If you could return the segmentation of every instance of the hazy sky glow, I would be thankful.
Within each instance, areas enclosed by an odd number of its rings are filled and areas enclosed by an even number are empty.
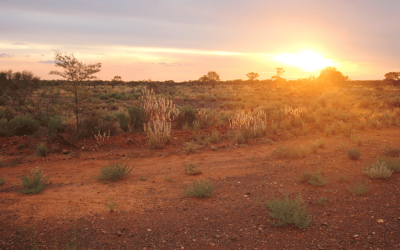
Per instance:
[[[118,74],[125,80],[137,80],[150,78],[154,80],[194,80],[210,71],[218,71],[222,80],[245,79],[248,72],[257,72],[261,79],[269,79],[275,72],[275,67],[284,67],[286,73],[282,76],[288,79],[297,79],[319,74],[321,68],[332,65],[352,79],[382,79],[385,72],[400,70],[400,17],[399,13],[400,1],[396,0],[323,0],[285,0],[277,1],[255,0],[142,0],[72,0],[66,1],[44,0],[0,0],[0,70],[29,70],[44,79],[55,79],[48,71],[54,70],[53,50],[74,54],[80,60],[87,63],[103,62],[102,70],[97,76],[106,81]]]

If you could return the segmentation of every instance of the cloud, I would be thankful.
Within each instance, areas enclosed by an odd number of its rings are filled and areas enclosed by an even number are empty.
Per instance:
[[[27,45],[25,43],[17,42],[13,43],[11,44],[13,45]]]
[[[11,55],[3,53],[4,54],[0,54],[0,58],[9,58],[14,56],[12,55]]]
[[[159,65],[168,66],[173,66],[171,64],[163,63],[158,63]]]
[[[48,60],[46,61],[38,61],[38,63],[51,64],[55,63],[55,61],[53,60]]]
[[[41,54],[41,56],[44,56],[44,54]]]

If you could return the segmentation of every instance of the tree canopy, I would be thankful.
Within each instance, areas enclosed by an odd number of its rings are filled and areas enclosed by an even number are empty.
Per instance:
[[[330,83],[340,83],[348,80],[348,76],[344,76],[342,72],[338,71],[335,67],[329,66],[328,66],[321,71],[320,74],[317,79],[319,82]]]

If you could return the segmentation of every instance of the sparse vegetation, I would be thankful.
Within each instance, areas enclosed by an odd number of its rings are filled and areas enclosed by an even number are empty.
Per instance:
[[[310,184],[313,186],[323,186],[327,184],[328,183],[326,178],[322,177],[322,171],[320,170],[313,173],[311,172],[304,172],[301,177],[300,180],[301,182],[305,182]]]
[[[1,179],[0,177],[0,186],[4,184],[6,180],[3,176]]]
[[[387,148],[384,152],[384,155],[390,157],[400,157],[400,148],[396,148],[391,147]]]
[[[319,197],[316,202],[316,204],[324,206],[328,205],[327,204],[327,200],[323,197]]]
[[[271,201],[266,201],[266,208],[270,210],[269,214],[272,219],[272,224],[276,226],[287,226],[288,224],[292,224],[299,228],[305,228],[311,223],[312,217],[310,213],[306,210],[306,205],[302,205],[302,199],[299,197],[295,198],[294,200],[290,199],[288,193],[281,199],[275,198]]]
[[[190,143],[186,149],[186,153],[188,154],[192,153],[196,153],[197,151],[197,150],[196,146],[192,143]]]
[[[377,157],[377,162],[380,162],[384,163],[387,168],[392,171],[396,172],[400,172],[400,158],[384,157]]]
[[[44,171],[37,167],[36,169],[32,169],[30,174],[28,175],[25,174],[21,179],[24,189],[20,190],[21,193],[28,194],[33,194],[41,192],[46,187],[49,176],[46,176]]]
[[[292,147],[279,146],[271,153],[276,157],[282,159],[294,159],[302,157],[305,154],[300,154],[299,150]]]
[[[347,188],[350,192],[355,194],[358,195],[362,195],[366,194],[369,190],[369,189],[367,181],[363,182],[360,180],[358,180],[357,185],[356,183],[353,187],[347,186]]]
[[[355,148],[351,148],[347,150],[347,156],[352,160],[358,160],[360,158],[361,154],[359,150],[360,149]]]
[[[363,173],[372,178],[376,178],[383,179],[388,178],[392,175],[393,171],[387,168],[387,167],[383,161],[377,161],[376,163],[370,164],[362,171]]]
[[[43,143],[39,143],[41,144],[37,145],[36,150],[36,155],[40,156],[41,157],[46,157],[48,153],[47,145]]]
[[[212,196],[212,193],[215,187],[213,183],[210,181],[203,181],[199,182],[198,180],[194,180],[191,186],[190,186],[186,189],[184,189],[183,194],[184,196],[191,197],[205,197]]]
[[[184,170],[186,174],[191,175],[197,175],[202,173],[202,170],[197,168],[194,164],[188,164],[187,166],[185,162],[184,166]]]
[[[103,165],[102,167],[104,168],[100,169],[99,168],[100,174],[100,175],[95,177],[96,179],[101,180],[107,180],[116,181],[120,179],[129,174],[132,170],[134,166],[134,164],[130,166],[128,163],[125,163],[126,159],[125,159],[120,162],[111,162],[107,165],[109,166]]]
[[[108,198],[108,203],[107,201],[106,206],[110,212],[111,212],[115,211],[115,207],[119,204],[114,203],[114,201],[110,198]]]

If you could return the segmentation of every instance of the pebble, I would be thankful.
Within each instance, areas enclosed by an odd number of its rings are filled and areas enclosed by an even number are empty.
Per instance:
[[[215,238],[220,238],[220,235],[215,235]]]
[[[147,229],[148,233],[149,232],[153,231],[151,229]]]
[[[382,219],[378,219],[378,223],[384,223],[384,220]]]

